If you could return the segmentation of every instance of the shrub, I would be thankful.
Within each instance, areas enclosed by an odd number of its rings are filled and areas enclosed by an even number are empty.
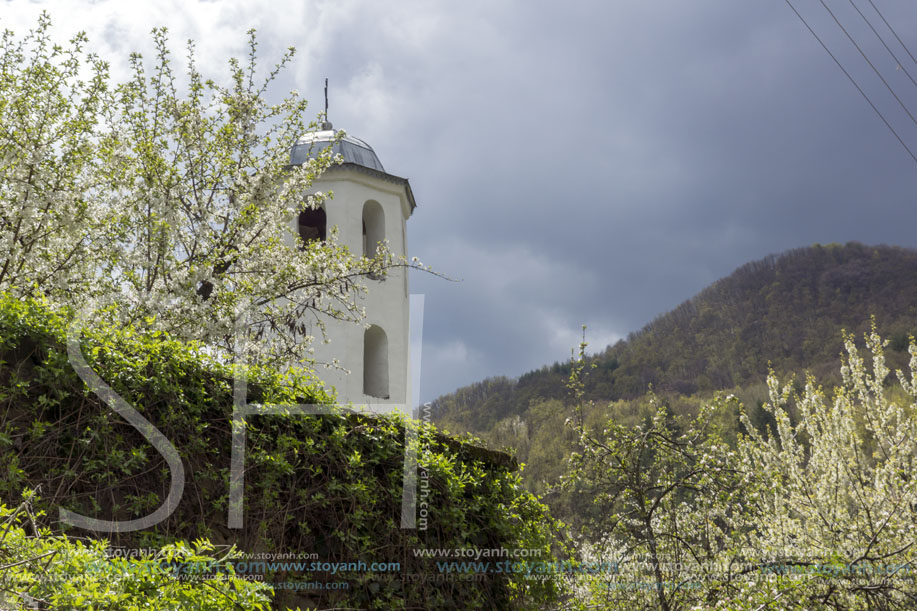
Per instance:
[[[173,443],[180,456],[186,479],[180,503],[167,519],[148,531],[104,533],[115,546],[157,546],[205,538],[217,545],[235,545],[244,552],[308,554],[319,561],[333,563],[397,562],[400,570],[381,572],[354,570],[332,574],[305,566],[268,569],[265,578],[269,583],[346,581],[347,590],[313,589],[306,595],[278,591],[275,601],[302,606],[350,606],[385,609],[419,605],[496,608],[533,605],[544,599],[548,605],[558,592],[554,580],[531,581],[516,573],[488,573],[480,580],[440,579],[440,558],[421,557],[414,551],[423,548],[536,548],[550,554],[553,524],[544,506],[522,488],[513,459],[446,436],[429,424],[337,410],[316,416],[251,416],[247,424],[243,530],[227,529],[233,395],[231,371],[198,346],[127,328],[86,332],[80,350],[94,371]],[[16,500],[23,487],[42,489],[37,508],[56,518],[59,506],[96,518],[127,520],[150,514],[168,495],[169,465],[144,437],[87,388],[68,361],[66,346],[67,312],[54,312],[41,302],[0,297],[0,463],[6,471],[0,481],[0,498]],[[249,371],[248,400],[264,404],[331,403],[331,397],[308,374],[255,368]],[[415,437],[426,510],[426,531],[400,528],[407,427]],[[71,528],[67,534],[83,536],[87,532]]]
[[[716,412],[726,410],[733,397],[719,398],[693,418],[676,420],[650,395],[652,416],[636,426],[626,427],[612,420],[601,433],[579,426],[581,450],[574,456],[568,485],[591,491],[606,510],[606,519],[594,525],[590,541],[580,547],[582,562],[608,562],[603,572],[572,574],[570,608],[645,609],[804,610],[911,609],[917,599],[914,571],[917,549],[917,479],[913,476],[917,453],[917,346],[911,341],[909,375],[897,371],[898,387],[890,387],[882,342],[874,327],[865,339],[872,361],[868,368],[851,335],[845,335],[846,356],[841,367],[841,382],[830,399],[811,375],[800,391],[792,381],[783,386],[772,372],[768,378],[769,400],[762,408],[776,425],[761,433],[741,410],[744,430],[733,447],[725,443],[714,425]],[[574,392],[582,391],[576,376],[570,376]],[[573,372],[579,375],[583,368],[582,358]]]
[[[244,580],[235,574],[231,561],[239,556],[238,550],[230,549],[219,558],[213,557],[214,547],[203,539],[191,545],[180,542],[168,545],[147,557],[114,557],[105,542],[97,540],[81,541],[53,534],[36,526],[37,516],[32,507],[33,496],[28,492],[24,501],[14,510],[0,504],[0,608],[87,610],[104,608],[125,611],[166,611],[179,608],[206,611],[219,611],[230,608],[242,611],[268,610],[271,590],[268,586]],[[174,578],[175,568],[185,563],[211,567],[212,574],[206,576],[184,575],[182,580]]]

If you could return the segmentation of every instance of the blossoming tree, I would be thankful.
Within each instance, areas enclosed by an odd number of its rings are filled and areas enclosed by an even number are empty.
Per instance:
[[[730,446],[715,428],[715,414],[729,408],[734,398],[715,399],[695,416],[676,420],[650,395],[651,413],[642,424],[628,428],[613,420],[600,432],[584,427],[578,402],[571,421],[580,434],[579,449],[572,455],[567,484],[587,492],[604,510],[581,550],[586,563],[610,563],[614,570],[574,575],[568,608],[762,611],[769,609],[912,609],[917,601],[914,573],[917,550],[917,479],[913,476],[917,455],[917,346],[911,341],[909,371],[891,376],[884,357],[884,343],[873,327],[865,339],[871,367],[851,337],[846,335],[841,384],[830,395],[810,377],[799,392],[790,384],[782,385],[773,373],[768,376],[769,400],[763,407],[774,419],[774,429],[758,430],[740,408],[744,433]],[[582,351],[571,372],[575,400],[581,401]]]
[[[364,276],[382,277],[392,266],[421,265],[396,258],[382,246],[371,259],[352,255],[330,235],[328,241],[304,243],[295,231],[294,219],[305,207],[317,207],[328,194],[305,195],[317,175],[335,161],[327,151],[303,166],[290,167],[289,152],[298,139],[317,124],[306,119],[306,102],[294,92],[272,105],[266,91],[295,53],[291,48],[267,75],[258,76],[255,32],[250,32],[246,60],[230,59],[227,82],[205,77],[196,66],[193,43],[188,43],[185,71],[174,71],[165,29],[154,30],[155,60],[149,66],[140,54],[131,55],[131,79],[113,84],[106,62],[86,51],[86,38],[81,33],[65,47],[50,42],[50,19],[44,14],[35,29],[21,39],[6,31],[0,49],[0,251],[0,289],[20,294],[42,294],[56,304],[78,306],[87,321],[103,319],[166,331],[182,338],[204,342],[224,354],[232,353],[235,330],[243,319],[251,358],[262,363],[299,363],[309,358],[311,341],[304,320],[309,313],[357,322],[364,316],[358,300]]]

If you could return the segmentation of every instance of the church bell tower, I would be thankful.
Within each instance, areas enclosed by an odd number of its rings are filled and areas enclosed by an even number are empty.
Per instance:
[[[406,223],[416,206],[408,179],[387,173],[372,147],[365,142],[349,135],[342,136],[326,119],[320,131],[307,134],[295,145],[291,153],[291,165],[301,165],[330,146],[334,155],[341,155],[344,162],[323,172],[313,185],[313,192],[333,192],[333,198],[326,199],[320,209],[304,211],[297,220],[297,230],[304,239],[325,239],[332,227],[337,227],[339,243],[355,254],[373,258],[378,243],[386,239],[393,256],[407,256]],[[335,358],[350,374],[332,368],[317,372],[327,385],[335,387],[339,403],[404,405],[410,411],[409,364],[409,293],[407,268],[394,268],[382,279],[364,278],[368,292],[361,297],[367,315],[363,324],[333,320],[326,320],[326,330],[330,343],[323,345],[320,332],[315,333],[315,359],[329,364]]]

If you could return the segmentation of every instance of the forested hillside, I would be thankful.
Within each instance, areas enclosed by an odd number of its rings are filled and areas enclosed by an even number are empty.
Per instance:
[[[789,251],[746,264],[636,332],[590,359],[594,367],[586,380],[586,397],[599,403],[642,396],[650,384],[659,392],[681,396],[722,389],[760,385],[767,373],[769,362],[777,373],[811,371],[827,382],[836,380],[842,343],[841,329],[860,334],[868,328],[870,317],[875,316],[878,332],[891,340],[890,363],[896,367],[904,366],[908,335],[917,332],[917,250],[850,243],[812,246]],[[433,401],[434,420],[449,430],[474,432],[486,436],[509,417],[526,415],[533,403],[565,398],[569,363],[556,363],[514,379],[490,378]],[[524,423],[531,428],[531,414]]]

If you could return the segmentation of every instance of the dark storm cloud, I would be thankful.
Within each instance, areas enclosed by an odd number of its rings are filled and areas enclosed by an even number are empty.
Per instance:
[[[449,74],[461,111],[441,149],[425,164],[443,210],[412,220],[412,246],[435,260],[444,234],[459,240],[437,267],[467,277],[463,286],[442,288],[421,280],[434,321],[438,295],[449,295],[441,329],[428,331],[448,355],[423,381],[442,379],[453,385],[460,379],[463,354],[455,343],[475,348],[463,361],[470,380],[493,374],[514,374],[566,356],[581,322],[598,327],[600,339],[634,330],[748,260],[810,243],[855,240],[912,245],[914,164],[786,5],[751,8],[733,3],[644,3],[600,8],[592,14],[520,10],[506,40],[506,58]],[[494,282],[496,278],[530,277],[528,268],[544,271],[531,285]],[[893,115],[886,96],[861,70],[856,76],[874,87],[869,92]],[[467,266],[468,252],[473,252],[490,265]],[[505,256],[514,249],[530,254],[530,261]],[[824,17],[812,24],[831,35]],[[847,52],[842,58],[846,65],[856,59]]]
[[[259,27],[264,59],[276,58],[288,44],[299,47],[299,59],[281,85],[303,91],[320,111],[323,77],[331,77],[331,120],[372,144],[389,172],[410,178],[419,206],[408,225],[410,252],[461,283],[414,275],[411,291],[426,293],[422,395],[426,399],[490,375],[513,375],[567,357],[585,322],[595,350],[628,334],[749,260],[814,242],[849,241],[915,246],[917,165],[784,2],[749,3],[730,0],[579,2],[496,1],[371,3],[357,1],[190,4],[163,4],[147,13],[75,11],[68,2],[51,6],[65,20],[120,38],[110,46],[119,49],[158,22],[171,27],[176,41],[195,35],[205,65],[221,70],[229,53],[241,54],[245,29]],[[817,2],[792,1],[911,147],[917,147],[917,130]],[[828,2],[904,100],[914,100],[915,89],[846,2]],[[917,31],[917,11],[905,4],[875,1],[901,35]]]

